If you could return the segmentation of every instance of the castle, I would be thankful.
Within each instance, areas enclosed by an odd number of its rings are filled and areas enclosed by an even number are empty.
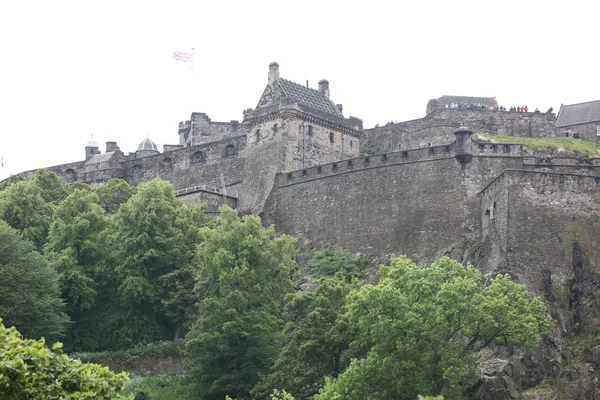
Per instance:
[[[188,202],[208,201],[211,214],[224,202],[244,213],[259,214],[267,224],[274,223],[279,231],[300,237],[300,248],[338,248],[377,257],[405,253],[425,263],[444,255],[476,264],[486,276],[505,272],[562,310],[556,317],[565,331],[573,324],[571,281],[598,264],[597,240],[600,235],[600,159],[534,153],[518,144],[499,144],[477,140],[477,134],[502,135],[538,138],[561,136],[577,130],[583,139],[595,141],[600,133],[600,101],[561,107],[558,117],[552,112],[498,112],[496,99],[445,96],[429,101],[424,118],[364,130],[360,119],[343,115],[343,107],[330,99],[329,81],[321,79],[317,90],[281,78],[278,63],[270,63],[267,84],[255,108],[244,111],[244,121],[214,122],[204,113],[193,113],[189,121],[178,123],[179,144],[164,146],[162,153],[150,139],[144,139],[135,153],[123,154],[115,142],[108,142],[103,154],[94,140],[87,142],[84,161],[49,167],[66,181],[100,185],[117,176],[134,185],[159,176],[173,183],[178,197]],[[452,109],[449,102],[480,103],[482,108]]]

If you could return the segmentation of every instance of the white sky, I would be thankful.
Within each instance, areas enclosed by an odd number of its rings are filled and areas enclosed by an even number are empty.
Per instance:
[[[124,153],[134,151],[147,134],[159,145],[178,143],[177,125],[194,111],[207,113],[213,121],[242,120],[242,110],[255,107],[267,81],[268,63],[278,61],[282,77],[317,88],[318,79],[329,79],[332,101],[344,104],[344,114],[363,118],[365,128],[391,121],[402,121],[424,117],[427,100],[445,95],[494,96],[505,107],[524,105],[545,111],[550,107],[600,99],[598,42],[600,2],[589,0],[554,1],[550,0],[449,1],[329,1],[198,0],[194,1],[121,0],[115,1],[7,0],[0,2],[0,149],[5,165],[0,170],[0,179],[25,170],[83,160],[85,145],[93,133],[103,153],[106,141],[116,141]],[[184,51],[196,48],[193,80],[189,65],[171,60],[174,50]]]

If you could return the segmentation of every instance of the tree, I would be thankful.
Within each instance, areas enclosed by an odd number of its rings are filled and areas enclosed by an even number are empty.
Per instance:
[[[5,328],[0,318],[0,377],[0,398],[7,400],[40,400],[63,399],[67,400],[102,399],[127,399],[119,394],[128,379],[126,373],[115,374],[104,367],[94,364],[84,364],[77,360],[70,359],[67,355],[62,353],[62,343],[56,343],[51,350],[46,347],[44,340],[23,339],[15,328]]]
[[[94,189],[99,198],[100,205],[102,206],[107,213],[112,214],[116,213],[122,204],[126,203],[135,193],[136,189],[123,180],[118,178],[114,178],[109,180],[107,184]]]
[[[530,299],[524,286],[515,283],[506,275],[498,275],[487,288],[482,288],[480,272],[470,265],[464,266],[445,257],[427,268],[420,268],[405,257],[393,258],[390,267],[382,268],[381,281],[378,286],[367,285],[349,294],[347,316],[358,332],[351,346],[359,358],[355,358],[347,369],[335,379],[327,379],[323,392],[315,398],[321,400],[344,398],[357,399],[415,399],[419,393],[442,394],[450,398],[461,398],[466,381],[474,369],[472,351],[496,342],[524,347],[537,346],[541,334],[550,330],[551,322],[544,305],[538,298]]]
[[[348,366],[347,350],[354,334],[345,314],[346,296],[359,287],[358,281],[348,279],[343,272],[338,272],[334,278],[322,279],[316,290],[298,295],[289,294],[287,300],[287,311],[290,317],[284,329],[285,343],[270,371],[252,391],[255,398],[264,398],[272,389],[284,387],[292,392],[299,399],[312,399],[323,385],[326,377],[337,377],[340,372]]]
[[[0,182],[0,191],[4,190],[5,189],[10,185],[21,181],[25,181],[27,180],[24,175],[22,173],[15,175],[11,175],[6,179],[4,181]]]
[[[169,331],[175,336],[180,333],[186,313],[193,304],[192,296],[193,280],[191,270],[195,249],[199,239],[199,229],[208,222],[201,209],[197,208],[190,210],[175,198],[173,186],[169,183],[158,179],[139,185],[137,193],[121,206],[112,219],[111,230],[111,238],[119,295],[122,301],[148,320],[146,326],[151,329],[143,337],[131,338],[126,340],[151,340],[164,339],[163,333]]]
[[[58,276],[38,252],[34,249],[32,244],[19,236],[18,232],[9,226],[4,221],[0,221],[0,315],[9,326],[16,326],[28,338],[38,338],[44,336],[53,341],[64,333],[68,319],[64,312],[64,303],[59,297],[60,293],[57,281]]]
[[[43,169],[39,169],[34,174],[31,181],[33,184],[40,188],[42,198],[48,203],[57,205],[69,195],[68,185],[64,184],[56,173]]]
[[[201,400],[222,399],[228,394],[235,398],[249,398],[249,392],[259,379],[259,374],[266,372],[276,356],[281,325],[280,319],[283,297],[293,289],[289,271],[295,267],[293,239],[285,235],[275,237],[274,227],[264,228],[259,218],[251,216],[239,217],[236,211],[223,206],[214,229],[204,228],[201,232],[204,241],[198,246],[196,260],[197,266],[195,291],[199,299],[199,316],[186,339],[186,352],[190,361],[188,374]]]
[[[60,275],[60,286],[64,297],[68,302],[70,312],[89,309],[94,305],[96,296],[96,288],[104,277],[103,267],[105,248],[101,239],[101,235],[107,225],[107,219],[103,210],[98,203],[98,196],[92,192],[76,189],[55,209],[54,220],[49,231],[48,242],[44,249],[51,264]]]
[[[0,193],[0,219],[4,220],[12,227],[20,231],[23,237],[29,240],[35,245],[38,250],[41,250],[47,239],[48,230],[51,222],[54,209],[54,206],[43,199],[41,189],[36,185],[27,181],[20,181],[10,185]]]

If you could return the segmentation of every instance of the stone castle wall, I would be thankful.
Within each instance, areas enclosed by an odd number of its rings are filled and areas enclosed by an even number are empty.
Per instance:
[[[523,113],[477,110],[461,110],[437,109],[423,118],[404,122],[391,124],[362,131],[365,137],[361,141],[361,154],[374,154],[418,147],[423,144],[440,145],[454,140],[453,133],[463,126],[476,133],[482,133],[494,135],[504,135],[524,137],[555,137],[554,129],[555,114],[547,113]]]
[[[128,161],[122,163],[125,173],[124,177],[130,184],[134,185],[151,180],[158,176],[171,182],[176,190],[203,184],[218,187],[222,186],[222,177],[226,187],[236,186],[241,182],[244,166],[244,160],[241,154],[246,145],[246,136],[239,136],[203,145],[184,148]]]

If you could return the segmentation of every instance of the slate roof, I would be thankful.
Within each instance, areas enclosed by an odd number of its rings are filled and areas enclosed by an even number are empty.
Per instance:
[[[289,98],[298,103],[320,111],[342,117],[341,113],[331,100],[326,97],[322,92],[307,87],[284,79],[278,79],[279,85],[285,97]]]
[[[104,162],[108,162],[112,157],[114,153],[115,152],[105,152],[107,153],[100,154],[96,154],[91,157],[87,160],[86,160],[84,164],[87,165],[94,164],[98,164]]]
[[[451,96],[445,95],[437,99],[438,106],[443,105],[441,106],[449,105],[452,103],[468,103],[466,104],[474,103],[474,104],[478,103],[482,103],[491,106],[493,105],[496,106],[498,105],[495,97],[482,97],[460,96]]]
[[[556,127],[562,127],[582,124],[600,121],[600,100],[568,105],[562,105],[557,118]]]

